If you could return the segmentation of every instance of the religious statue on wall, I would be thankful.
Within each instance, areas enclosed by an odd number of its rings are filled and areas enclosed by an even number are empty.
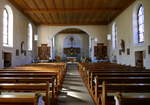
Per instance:
[[[120,44],[121,48],[121,51],[124,52],[125,52],[125,41],[123,40],[122,39]]]

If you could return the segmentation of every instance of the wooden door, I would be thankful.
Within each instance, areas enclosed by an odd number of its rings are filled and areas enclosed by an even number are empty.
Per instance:
[[[144,55],[144,52],[142,51],[139,51],[135,52],[135,62],[137,67],[144,67],[144,63],[143,65],[144,61],[143,63],[144,56],[143,58]]]
[[[11,63],[12,59],[12,54],[8,52],[4,52],[3,54],[4,62],[4,67],[11,67],[12,61]]]

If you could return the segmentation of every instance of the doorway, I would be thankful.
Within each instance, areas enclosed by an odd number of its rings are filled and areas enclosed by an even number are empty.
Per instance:
[[[144,56],[144,51],[136,51],[135,54],[135,61],[136,67],[139,67],[143,68],[144,66],[144,60],[143,62]]]
[[[12,61],[11,63],[12,59],[12,54],[8,52],[4,52],[3,54],[4,62],[4,68],[9,67],[11,67]]]

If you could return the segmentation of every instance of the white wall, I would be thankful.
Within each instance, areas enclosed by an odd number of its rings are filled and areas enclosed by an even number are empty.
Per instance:
[[[150,16],[150,0],[139,0],[135,2],[123,12],[110,24],[109,25],[109,33],[113,32],[112,31],[112,24],[115,22],[117,26],[118,32],[117,39],[119,40],[118,43],[118,47],[114,50],[113,51],[111,44],[113,42],[109,41],[109,56],[112,60],[114,55],[118,56],[117,57],[118,63],[123,64],[125,64],[135,66],[135,51],[144,51],[146,52],[146,56],[144,60],[144,63],[145,67],[150,68],[150,55],[148,53],[148,45],[150,45],[150,18],[149,20]],[[137,4],[139,3],[142,3],[144,5],[145,21],[145,41],[144,45],[139,46],[134,44],[133,35],[133,14]],[[123,39],[125,42],[125,49],[130,48],[131,54],[129,55],[127,55],[127,51],[125,51],[125,53],[121,55],[119,55],[120,39]]]
[[[95,38],[93,37],[97,37],[99,40],[99,42],[104,43],[108,42],[106,40],[106,35],[108,31],[107,30],[107,26],[39,26],[38,28],[38,32],[39,38],[38,45],[42,44],[43,43],[49,43],[49,40],[54,36],[61,31],[65,29],[72,28],[76,28],[86,32],[88,34],[92,37]]]
[[[14,66],[26,64],[31,63],[32,57],[33,55],[34,57],[35,51],[36,43],[33,43],[34,47],[33,48],[33,52],[27,52],[27,56],[24,56],[24,55],[20,53],[21,45],[21,41],[24,41],[25,43],[25,49],[27,49],[27,30],[28,24],[30,21],[20,12],[6,0],[0,0],[0,17],[1,15],[0,20],[0,67],[3,67],[2,50],[4,52],[11,52],[12,54],[12,66]],[[3,10],[5,5],[9,5],[12,9],[13,13],[14,24],[13,25],[13,48],[9,48],[3,47]],[[36,30],[36,26],[32,24],[33,28],[33,31],[35,34]],[[16,49],[19,49],[19,56],[14,55],[16,54]]]
[[[71,28],[79,29],[87,33],[92,39],[96,38],[98,39],[98,43],[103,43],[107,44],[106,36],[108,32],[108,27],[106,26],[93,25],[89,26],[39,26],[38,29],[38,33],[39,37],[38,46],[40,46],[42,44],[48,44],[51,48],[51,39],[56,35],[63,30]],[[94,56],[94,54],[92,51],[92,55]]]

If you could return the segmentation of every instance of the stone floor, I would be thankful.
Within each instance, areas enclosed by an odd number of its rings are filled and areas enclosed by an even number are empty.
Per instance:
[[[63,87],[59,96],[58,101],[58,105],[95,105],[91,97],[88,92],[88,91],[85,86],[81,78],[77,69],[77,65],[73,64],[69,64],[68,66],[68,70],[64,80]]]

